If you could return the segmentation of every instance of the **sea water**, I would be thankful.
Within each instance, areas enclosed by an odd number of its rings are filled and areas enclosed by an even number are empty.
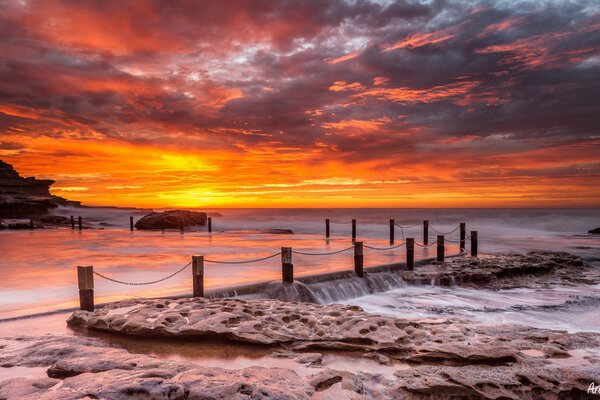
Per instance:
[[[83,215],[85,224],[92,228],[81,231],[65,228],[28,231],[0,231],[0,319],[74,307],[78,304],[76,265],[93,265],[96,271],[115,279],[131,283],[141,283],[162,279],[185,266],[194,254],[203,254],[207,260],[237,262],[265,257],[279,252],[283,246],[307,253],[325,253],[351,248],[351,219],[357,219],[357,238],[371,247],[389,247],[389,218],[404,228],[395,228],[396,245],[409,236],[422,243],[422,220],[430,220],[429,240],[434,242],[437,232],[448,232],[446,254],[458,253],[458,223],[467,223],[467,232],[478,230],[480,252],[526,251],[536,249],[567,251],[581,256],[595,267],[600,261],[600,237],[586,234],[587,230],[600,226],[600,209],[229,209],[209,210],[213,215],[213,232],[145,231],[129,231],[129,214],[139,218],[143,211],[91,208],[87,209],[58,209],[57,215]],[[599,287],[552,288],[545,290],[522,289],[509,291],[402,285],[398,283],[384,293],[365,295],[360,290],[336,289],[323,290],[323,302],[345,301],[360,305],[369,311],[414,317],[444,316],[493,322],[522,322],[537,326],[576,330],[597,330]],[[280,258],[276,256],[265,261],[245,264],[206,263],[205,280],[207,289],[280,279],[281,269]],[[185,294],[191,292],[191,272],[188,268],[168,280],[150,285],[123,285],[95,277],[95,295],[98,302],[137,297],[153,297]],[[353,269],[353,252],[349,251],[327,256],[294,255],[295,276]],[[404,247],[385,251],[365,249],[365,267],[405,260]],[[435,248],[416,247],[416,259],[435,256]],[[269,229],[291,229],[295,234],[260,233]],[[325,217],[331,220],[331,238],[325,238]]]

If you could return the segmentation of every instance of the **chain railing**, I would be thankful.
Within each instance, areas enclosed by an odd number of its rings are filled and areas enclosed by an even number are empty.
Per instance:
[[[403,242],[397,245],[383,248],[379,247],[371,246],[364,244],[363,245],[364,247],[372,250],[381,251],[390,250],[398,248],[404,246],[406,243],[406,241],[403,241]]]
[[[352,220],[348,221],[330,221],[331,224],[339,224],[337,225],[346,224],[351,224],[352,222]]]
[[[447,235],[455,232],[460,229],[460,225],[458,226],[454,229],[448,232],[442,232],[436,229],[431,225],[429,225],[429,228],[434,232],[441,235]]]
[[[413,228],[419,226],[421,226],[421,224],[412,225],[408,226],[403,226],[397,223],[394,224],[394,225],[399,228],[402,229],[406,229]]]
[[[352,246],[347,248],[335,251],[322,253],[315,253],[292,250],[292,253],[301,255],[312,256],[321,256],[332,255],[342,253],[350,250],[354,248],[354,246]]]
[[[282,252],[278,252],[268,256],[260,258],[248,260],[240,261],[226,261],[216,260],[204,259],[204,262],[210,263],[223,264],[244,264],[257,262],[267,260],[275,257],[280,255],[281,253]]]
[[[163,278],[154,281],[144,282],[128,282],[115,279],[107,276],[97,271],[93,271],[94,274],[106,280],[119,284],[136,286],[149,285],[159,283],[167,280],[175,276],[180,273],[192,264],[191,262],[180,269],[173,273]]]
[[[421,243],[415,242],[414,244],[418,246],[423,248],[432,246],[437,243],[437,240],[433,242],[428,244]]]

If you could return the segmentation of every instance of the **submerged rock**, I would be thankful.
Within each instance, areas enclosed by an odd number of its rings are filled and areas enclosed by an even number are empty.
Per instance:
[[[202,226],[206,225],[207,219],[207,214],[203,212],[199,212],[182,210],[170,210],[172,211],[159,212],[155,212],[145,216],[138,220],[135,224],[135,229],[146,230],[177,229],[193,226]]]

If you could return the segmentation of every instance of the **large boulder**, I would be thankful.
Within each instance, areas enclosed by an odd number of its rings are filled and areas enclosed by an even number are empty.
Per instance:
[[[600,234],[600,227],[598,227],[593,229],[592,229],[588,231],[588,233],[593,234]]]
[[[207,219],[207,214],[204,212],[200,212],[180,210],[170,210],[172,211],[158,212],[154,212],[145,216],[136,222],[135,229],[146,230],[179,229],[194,226],[202,226],[206,225]]]

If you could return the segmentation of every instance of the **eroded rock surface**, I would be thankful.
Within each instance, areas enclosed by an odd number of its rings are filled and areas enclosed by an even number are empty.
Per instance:
[[[364,313],[360,308],[337,305],[328,306],[272,301],[182,299],[116,303],[94,313],[78,312],[70,319],[71,324],[136,335],[161,335],[194,337],[200,347],[204,337],[216,334],[220,337],[272,346],[274,357],[292,358],[315,373],[301,375],[289,369],[257,367],[238,369],[207,368],[192,362],[166,361],[108,346],[98,339],[79,337],[8,338],[0,341],[0,367],[24,366],[47,367],[47,379],[17,378],[0,383],[0,398],[17,399],[133,398],[156,399],[435,399],[457,398],[464,399],[582,398],[600,370],[600,335],[543,330],[513,325],[487,325],[455,320],[429,320],[413,321]],[[367,357],[395,370],[394,374],[385,374],[375,368],[358,372],[340,371],[322,366],[323,352],[351,349],[356,358]],[[304,353],[315,348],[322,349],[319,353]],[[191,325],[182,322],[179,317],[189,320]]]
[[[0,399],[59,399],[63,400],[88,398],[105,399],[164,399],[179,400],[188,399],[309,399],[315,390],[308,380],[300,377],[292,370],[280,368],[253,367],[236,370],[204,367],[191,363],[158,360],[149,356],[131,354],[122,349],[112,348],[98,340],[86,338],[61,336],[34,338],[25,337],[1,340],[0,367],[25,366],[48,366],[48,379],[15,378],[0,383]]]
[[[484,287],[488,289],[505,289],[517,287],[528,287],[532,288],[553,285],[592,284],[600,283],[600,271],[586,266],[580,257],[563,252],[539,251],[533,251],[525,254],[515,253],[492,255],[476,258],[466,256],[462,257],[449,258],[443,263],[433,262],[427,265],[416,267],[413,272],[404,274],[404,279],[411,283],[422,284],[433,284],[446,286],[457,285],[471,287]]]
[[[173,300],[132,300],[113,303],[93,312],[77,311],[69,318],[68,325],[137,336],[201,338],[215,337],[259,344],[283,344],[290,349],[328,349],[374,351],[382,351],[392,353],[396,359],[412,362],[441,361],[458,365],[472,363],[493,365],[513,362],[519,350],[542,347],[557,354],[569,348],[578,334],[571,334],[561,331],[542,330],[518,325],[487,325],[453,319],[427,320],[416,321],[367,313],[359,307],[335,304],[323,306],[307,303],[295,303],[272,300],[254,300],[186,298]],[[600,335],[585,336],[588,342],[597,346],[600,342]]]

